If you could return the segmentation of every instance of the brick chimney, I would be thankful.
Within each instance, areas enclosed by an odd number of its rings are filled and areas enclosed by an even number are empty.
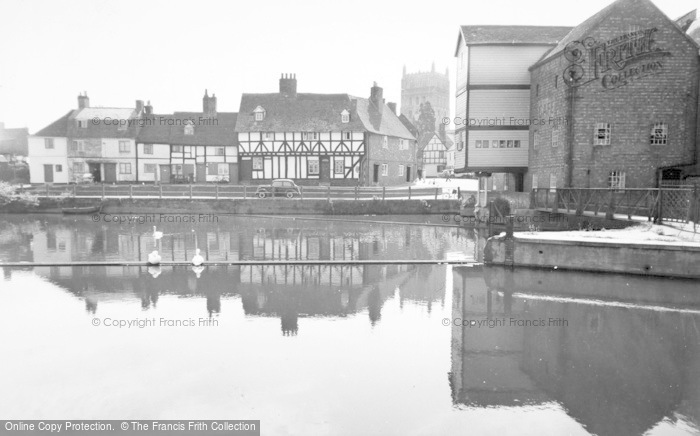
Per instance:
[[[203,113],[205,117],[212,118],[216,117],[217,111],[216,107],[217,101],[215,94],[210,97],[208,95],[208,90],[205,89],[205,94],[203,98]]]
[[[81,109],[88,108],[90,107],[89,100],[89,96],[88,98],[87,93],[85,90],[84,94],[80,94],[78,97],[78,108]]]
[[[383,93],[383,89],[377,85],[375,81],[371,89],[370,100],[375,106],[379,108],[380,107],[384,104]]]
[[[279,81],[279,91],[281,95],[288,97],[296,97],[297,91],[297,82],[295,74],[282,74],[282,75]]]
[[[144,109],[144,101],[142,100],[136,100],[135,103],[135,108],[137,113],[141,113]]]
[[[386,104],[391,110],[394,114],[395,115],[397,115],[397,104],[394,102],[390,102]]]
[[[153,108],[151,104],[150,99],[144,107],[145,113],[147,115],[151,115],[153,112]]]

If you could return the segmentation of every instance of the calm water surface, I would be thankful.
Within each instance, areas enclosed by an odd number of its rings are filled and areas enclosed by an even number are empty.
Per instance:
[[[608,275],[471,267],[389,265],[347,266],[221,266],[195,271],[190,267],[47,267],[5,268],[0,287],[0,419],[261,419],[263,434],[516,435],[687,435],[700,433],[700,287],[697,282]],[[156,224],[166,235],[156,244],[151,223],[127,224],[39,215],[0,217],[0,261],[66,262],[92,260],[144,260],[156,245],[165,260],[190,260],[197,246],[208,260],[269,259],[317,260],[462,259],[478,261],[485,235],[454,227],[293,219],[219,217],[218,222]],[[120,321],[133,326],[113,326]]]

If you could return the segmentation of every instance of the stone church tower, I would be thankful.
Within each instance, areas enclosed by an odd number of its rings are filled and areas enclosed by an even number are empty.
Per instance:
[[[421,103],[429,102],[435,111],[436,123],[436,133],[444,117],[450,117],[450,99],[449,71],[447,68],[444,74],[435,71],[435,64],[434,61],[430,72],[416,72],[407,74],[405,65],[403,69],[401,93],[401,114],[405,115],[415,125],[419,115],[419,111]]]

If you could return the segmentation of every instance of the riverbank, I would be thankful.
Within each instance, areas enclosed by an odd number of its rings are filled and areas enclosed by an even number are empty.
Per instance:
[[[519,232],[512,235],[503,234],[488,239],[484,251],[484,260],[486,264],[511,266],[599,272],[610,272],[665,277],[700,278],[700,243],[689,241],[675,234],[673,229],[650,225],[639,225],[627,229],[602,231],[536,232]]]
[[[102,213],[117,214],[147,214],[151,213],[172,214],[215,214],[278,215],[408,215],[459,214],[459,202],[455,200],[346,200],[290,199],[283,198],[265,199],[195,199],[146,199],[142,198],[97,200],[81,198],[51,199],[41,198],[38,206],[26,206],[15,204],[0,208],[0,213],[62,213],[62,208],[85,207],[102,204]]]

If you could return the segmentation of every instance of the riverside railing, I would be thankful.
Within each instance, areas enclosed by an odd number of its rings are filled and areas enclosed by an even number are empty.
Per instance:
[[[560,188],[553,190],[546,188],[533,189],[531,193],[531,208],[547,210],[553,212],[564,212],[582,215],[586,212],[596,216],[603,215],[610,220],[616,215],[622,215],[630,219],[634,217],[641,217],[654,222],[670,221],[684,223],[697,222],[700,214],[700,198],[697,187],[683,188],[622,189],[576,188]]]
[[[54,185],[47,184],[24,189],[42,198],[60,199],[65,198],[83,198],[106,199],[113,198],[126,199],[140,198],[163,199],[257,199],[285,198],[323,200],[398,200],[459,199],[461,192],[453,189],[429,187],[371,187],[313,186],[299,186],[300,192],[289,194],[286,188],[278,188],[274,194],[268,191],[263,198],[258,195],[256,186],[217,184],[197,184],[185,185],[181,184],[139,185],[114,184]]]

